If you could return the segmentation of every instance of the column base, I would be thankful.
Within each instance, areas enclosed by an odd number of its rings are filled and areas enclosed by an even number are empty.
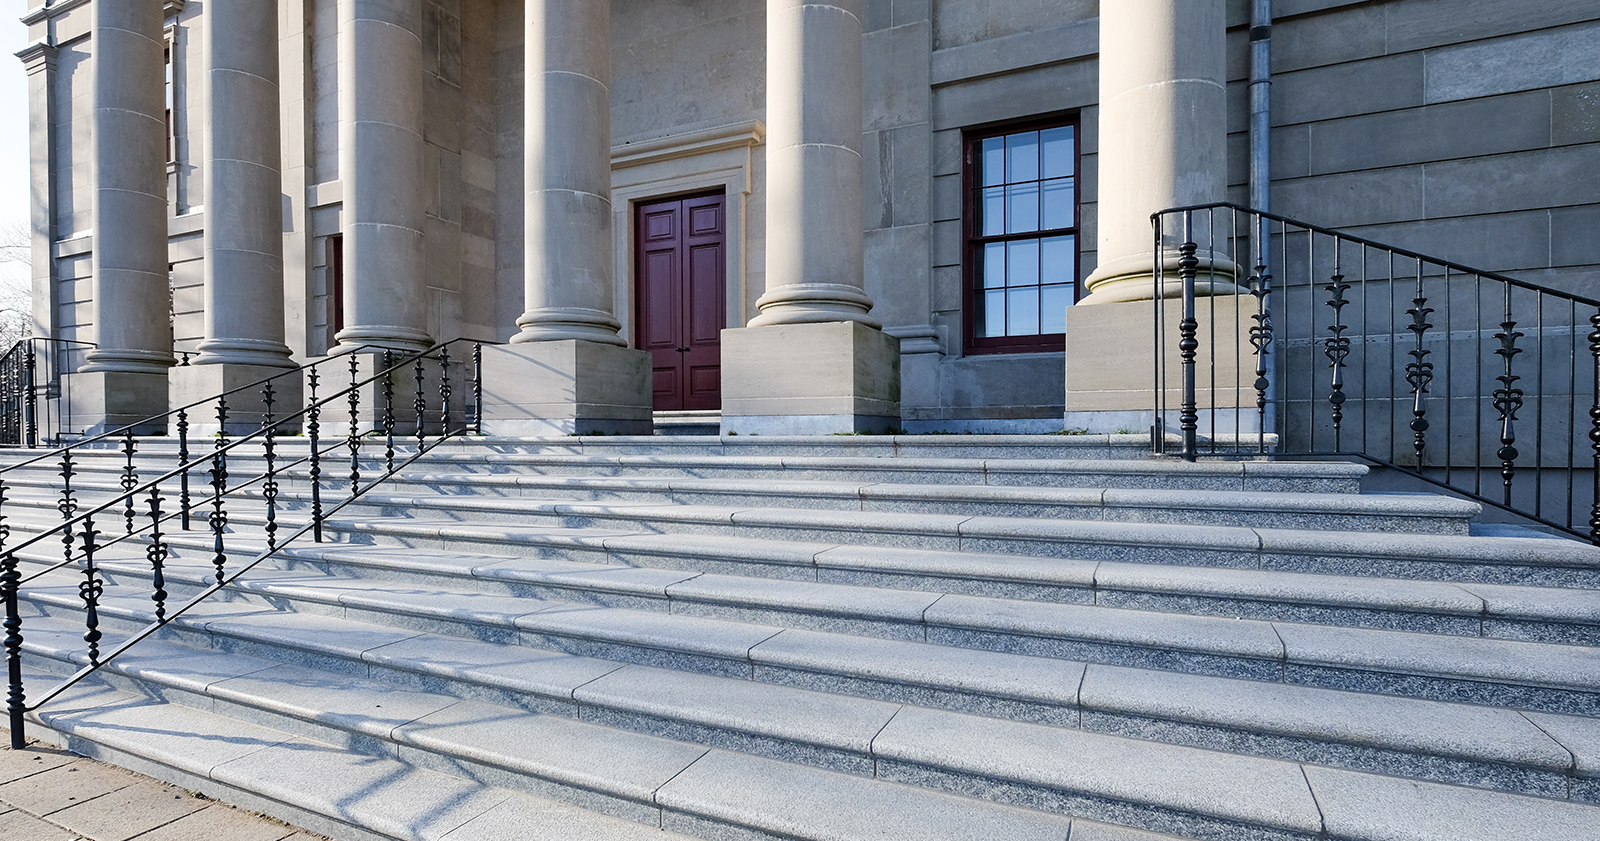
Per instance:
[[[220,363],[216,364],[196,364],[171,368],[168,379],[170,408],[174,410],[195,403],[205,403],[187,412],[190,436],[208,437],[216,434],[222,427],[217,418],[217,397],[224,392],[258,383],[273,376],[273,418],[282,418],[303,409],[301,375],[278,366]],[[256,387],[228,396],[226,432],[231,436],[247,435],[260,430],[267,418],[263,387]],[[300,428],[299,421],[277,427],[280,434],[297,434]]]
[[[62,398],[65,408],[58,427],[45,430],[47,435],[58,440],[63,435],[81,434],[87,437],[134,424],[137,436],[166,434],[168,423],[164,414],[168,409],[168,372],[81,371],[63,376]],[[47,418],[46,423],[52,427],[58,422],[55,418]]]
[[[483,347],[483,425],[485,434],[517,436],[580,435],[650,435],[653,431],[650,354],[644,351],[587,341],[564,340]]]
[[[859,322],[829,322],[722,330],[722,434],[755,435],[809,435],[892,431],[900,424],[900,352],[896,338]]]
[[[1090,293],[1077,302],[1076,306],[1094,305],[1153,300],[1156,293],[1154,273],[1154,252],[1146,252],[1113,260],[1098,267],[1085,281],[1085,289]],[[1242,276],[1240,267],[1226,256],[1215,252],[1203,252],[1198,255],[1199,263],[1196,270],[1195,289],[1197,296],[1234,295],[1241,292],[1236,279]],[[1182,298],[1183,285],[1179,264],[1182,255],[1170,249],[1163,252],[1160,294],[1162,298]]]

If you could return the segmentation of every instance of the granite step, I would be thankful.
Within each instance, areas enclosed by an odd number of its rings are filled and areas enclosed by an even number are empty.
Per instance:
[[[1346,838],[1363,821],[1357,805],[1400,793],[1391,778],[920,707],[881,704],[853,724],[873,761],[853,775],[687,741],[627,731],[583,719],[582,706],[618,693],[636,696],[662,684],[636,669],[611,671],[574,689],[577,718],[414,690],[329,672],[235,656],[221,662],[222,671],[207,670],[207,653],[152,655],[112,668],[115,674],[179,691],[175,699],[241,715],[266,716],[283,731],[314,738],[383,756],[390,752],[418,768],[441,767],[470,778],[519,774],[513,785],[595,809],[671,827],[683,804],[681,779],[708,757],[771,796],[792,797],[795,784],[819,786],[881,809],[886,779],[912,785],[927,809],[937,789],[1047,812],[1065,811],[1197,838]],[[1538,815],[1538,829],[1572,834],[1551,837],[1595,838],[1597,807],[1409,781],[1404,791],[1436,812],[1469,808],[1482,820],[1510,813],[1523,821]],[[1467,825],[1457,816],[1412,822],[1412,838],[1443,838]],[[772,817],[773,802],[745,797],[742,810],[725,815]],[[1344,801],[1339,811],[1319,806],[1324,789]],[[971,812],[992,814],[997,807],[968,803],[954,804]],[[784,709],[805,706],[790,689]],[[793,826],[784,837],[818,837]],[[707,687],[689,687],[687,697],[702,698]],[[850,797],[849,789],[877,789]]]

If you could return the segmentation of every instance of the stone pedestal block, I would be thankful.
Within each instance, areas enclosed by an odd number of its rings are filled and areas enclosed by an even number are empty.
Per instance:
[[[724,434],[799,435],[888,431],[900,424],[900,355],[897,338],[854,321],[786,325],[722,330],[722,430]]]
[[[1086,429],[1091,433],[1148,432],[1155,412],[1155,314],[1151,300],[1067,308],[1065,363],[1065,429]],[[1248,333],[1258,306],[1250,296],[1217,296],[1198,300],[1197,403],[1202,409],[1200,434],[1227,433],[1260,431],[1256,411],[1255,371]],[[1167,301],[1162,314],[1166,423],[1169,433],[1179,429],[1178,414],[1182,404],[1183,371],[1178,348],[1182,301]]]
[[[62,428],[54,434],[82,432],[86,437],[163,415],[168,409],[168,374],[164,371],[160,373],[120,371],[82,371],[63,376],[63,397],[67,402],[66,416],[62,420]],[[161,417],[152,422],[138,426],[134,432],[139,435],[158,435],[167,433],[167,418]]]
[[[518,436],[612,434],[647,435],[653,432],[650,355],[645,351],[580,340],[563,340],[483,347],[483,398],[485,434]]]
[[[218,395],[241,388],[239,393],[228,395],[226,432],[231,436],[247,435],[260,430],[267,419],[264,387],[258,384],[276,375],[272,382],[273,396],[272,416],[278,420],[303,409],[301,375],[277,366],[221,363],[173,367],[169,372],[168,391],[171,410],[205,401],[203,405],[188,411],[189,435],[204,437],[214,435],[220,427],[216,412]],[[279,435],[298,434],[302,424],[298,421],[278,426]]]

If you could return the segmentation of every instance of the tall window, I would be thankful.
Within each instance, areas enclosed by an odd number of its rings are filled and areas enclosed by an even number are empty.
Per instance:
[[[1065,309],[1077,300],[1078,276],[1077,126],[1073,121],[1059,120],[967,134],[964,174],[966,247],[965,252],[967,352],[978,353],[1062,350],[1064,343]]]

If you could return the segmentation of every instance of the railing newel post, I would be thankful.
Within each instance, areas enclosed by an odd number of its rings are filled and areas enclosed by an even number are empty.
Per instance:
[[[70,563],[72,558],[75,539],[70,527],[70,523],[77,509],[77,502],[71,481],[76,472],[73,468],[71,450],[62,450],[61,467],[58,473],[62,478],[61,495],[57,507],[63,518],[62,537],[64,561]]]
[[[27,340],[24,362],[26,387],[25,408],[26,443],[29,448],[38,447],[38,425],[37,392],[35,380],[37,373],[37,358],[32,339]]]
[[[19,607],[19,593],[21,577],[16,556],[9,551],[0,556],[0,595],[4,602],[4,646],[8,678],[7,709],[12,749],[20,750],[26,747],[25,724],[26,699],[21,666],[21,651],[23,640]]]
[[[1345,294],[1353,287],[1345,281],[1340,264],[1340,241],[1336,236],[1333,243],[1334,263],[1329,282],[1323,288],[1329,295],[1329,300],[1324,303],[1333,310],[1333,322],[1327,329],[1331,335],[1323,341],[1324,353],[1329,362],[1332,373],[1328,401],[1330,405],[1336,451],[1342,450],[1342,435],[1344,404],[1347,399],[1344,389],[1344,371],[1347,359],[1351,351],[1351,339],[1345,335],[1348,328],[1343,319],[1343,310],[1350,302]]]
[[[414,360],[413,367],[415,382],[415,395],[413,406],[416,416],[416,427],[415,434],[419,452],[423,449],[425,441],[425,414],[427,405],[425,387],[425,376],[424,359],[426,354],[420,354]]]
[[[226,554],[224,534],[227,521],[224,499],[227,489],[227,474],[226,454],[223,448],[227,438],[226,427],[228,414],[225,397],[219,396],[217,414],[219,425],[216,441],[217,445],[212,454],[211,483],[213,488],[212,507],[209,517],[209,523],[213,539],[213,557],[212,562],[216,569],[215,579],[220,585],[225,579]]]

